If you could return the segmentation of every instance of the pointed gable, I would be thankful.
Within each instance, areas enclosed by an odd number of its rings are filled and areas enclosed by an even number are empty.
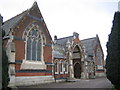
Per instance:
[[[44,27],[44,30],[43,33],[44,31],[48,39],[52,40],[52,38],[50,34],[46,24],[40,10],[36,1],[35,1],[31,8],[29,9],[29,13],[27,15],[31,18],[35,20],[37,20],[41,22],[43,27]]]
[[[54,51],[53,49],[53,54],[54,58],[66,58],[66,53],[68,48],[68,44],[72,46],[70,47],[74,47],[75,42],[76,44],[76,39],[78,39],[80,44],[79,36],[79,34],[75,32],[74,31],[72,36],[70,36],[61,38],[57,38],[57,36],[55,36],[55,40],[53,45]]]
[[[41,13],[39,8],[37,2],[35,1],[31,8],[25,11],[20,14],[19,14],[5,22],[4,22],[3,26],[2,26],[4,31],[6,32],[6,36],[9,34],[10,30],[10,29],[14,29],[17,24],[26,16],[41,23],[41,26],[45,29],[43,31],[46,35],[49,40],[53,40],[52,39],[49,32],[45,22],[44,21],[44,20]]]
[[[31,8],[29,9],[29,13],[28,14],[40,19],[42,19],[43,18],[40,10],[36,1],[35,1]]]
[[[66,58],[66,52],[65,54],[67,47],[66,49],[66,44],[69,40],[72,44],[73,36],[68,36],[70,37],[58,38],[60,39],[55,39],[53,46],[54,50],[53,48],[53,54],[54,58]]]
[[[86,52],[88,57],[92,57],[97,54],[97,50],[100,49],[100,51],[102,54],[103,57],[104,55],[100,41],[98,35],[96,35],[96,37],[86,39],[82,40],[81,41],[81,42],[85,47]]]
[[[85,47],[87,54],[88,55],[92,55],[93,56],[94,51],[96,44],[96,37],[92,37],[94,38],[90,38],[82,40],[81,41],[81,42]]]

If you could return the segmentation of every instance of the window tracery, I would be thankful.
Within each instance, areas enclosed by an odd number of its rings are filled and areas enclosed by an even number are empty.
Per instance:
[[[29,61],[41,61],[42,60],[41,57],[42,59],[43,45],[47,44],[46,43],[46,39],[44,34],[42,33],[44,32],[40,32],[40,29],[38,25],[32,24],[31,25],[30,24],[28,28],[27,26],[27,28],[24,32],[23,39],[27,42],[25,43],[26,45],[26,49],[25,53],[26,51],[26,55],[25,59]]]
[[[26,41],[27,46],[26,49],[27,47],[26,56],[26,60],[40,61],[41,59],[41,53],[42,43],[41,45],[42,42],[41,37],[39,31],[33,28],[33,29],[29,31],[26,38],[27,38]]]
[[[42,28],[37,24],[36,23],[36,22],[31,23],[33,24],[28,25],[23,33],[23,35],[22,39],[24,40],[25,44],[25,58],[22,63],[21,65],[21,69],[27,69],[31,70],[31,69],[33,70],[46,69],[47,67],[44,60],[44,55],[43,57],[44,50],[43,48],[46,43],[46,38],[43,31],[42,32]],[[42,43],[45,42],[44,44]],[[44,36],[44,40],[43,38]]]

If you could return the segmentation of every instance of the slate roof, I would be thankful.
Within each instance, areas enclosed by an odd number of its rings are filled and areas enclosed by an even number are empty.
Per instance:
[[[66,45],[66,43],[69,39],[70,42],[72,42],[73,36],[69,36],[69,37],[60,38],[56,40],[55,39],[55,43],[62,45]]]
[[[14,27],[22,18],[24,16],[27,14],[27,10],[22,13],[16,16],[5,22],[4,23],[2,27],[5,32],[5,36],[9,34],[10,28],[14,28]]]
[[[54,42],[54,46],[53,55],[55,58],[66,58],[66,53],[67,47],[66,49],[66,44],[68,40],[71,42],[72,42],[73,38],[73,36],[69,36],[69,37],[60,38],[55,40]]]
[[[96,37],[92,37],[94,38],[90,38],[82,40],[81,41],[81,42],[85,47],[87,55],[93,56],[94,52],[93,52],[97,42],[96,41]]]
[[[48,36],[52,43],[52,39],[49,32],[47,27],[45,23],[41,13],[38,6],[37,2],[35,1],[31,8],[29,9],[28,9],[20,14],[12,18],[5,22],[4,23],[2,27],[5,32],[5,37],[7,37],[10,31],[10,29],[13,29],[16,25],[17,24],[18,24],[21,19],[25,16],[28,15],[29,17],[39,21],[42,21],[44,23],[45,27],[43,28],[47,29],[43,31],[46,32],[46,36]],[[35,15],[35,18],[33,14],[33,16],[29,13],[33,10],[36,9],[40,11],[36,12],[36,13],[40,14],[41,17],[36,17]]]
[[[55,58],[66,58],[65,50],[64,46],[58,44],[54,44],[53,47],[54,47],[53,52],[54,59]]]

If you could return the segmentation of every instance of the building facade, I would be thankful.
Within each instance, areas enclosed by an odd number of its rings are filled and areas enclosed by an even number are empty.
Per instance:
[[[105,69],[104,65],[105,67],[104,59],[104,55],[101,45],[98,35],[96,35],[96,37],[86,39],[82,40],[81,39],[81,43],[84,45],[86,52],[85,50],[87,58],[85,59],[88,61],[87,65],[89,69],[87,69],[87,71],[89,74],[89,78],[93,78],[98,77],[105,76]]]
[[[48,30],[42,16],[38,7],[37,3],[35,2],[31,8],[16,16],[5,22],[4,21],[3,29],[5,30],[6,34],[6,35],[4,38],[4,42],[6,50],[9,60],[9,66],[10,86],[23,85],[39,84],[40,83],[50,82],[53,80],[52,61],[52,40]]]
[[[55,82],[60,81],[74,79],[74,78],[81,79],[81,78],[86,79],[91,78],[95,78],[96,75],[101,76],[102,76],[101,72],[104,73],[104,67],[103,69],[104,63],[104,57],[101,45],[98,36],[95,39],[96,41],[96,45],[92,49],[92,54],[87,53],[89,52],[88,46],[86,44],[86,40],[80,40],[79,38],[79,34],[75,32],[74,32],[72,36],[61,38],[57,38],[57,36],[54,37],[54,40],[52,40],[51,36],[43,18],[41,13],[37,4],[37,2],[34,2],[33,6],[29,9],[14,17],[5,22],[2,26],[2,27],[5,32],[5,37],[3,37],[4,47],[6,49],[7,55],[9,59],[9,71],[10,81],[9,86],[10,86],[31,85],[43,83]],[[90,46],[88,42],[87,44]]]
[[[56,77],[54,78],[58,79],[58,77],[62,78],[63,76],[60,75],[64,74],[64,78],[70,79],[74,78],[78,78],[78,79],[82,78],[86,78],[85,75],[85,70],[84,66],[85,67],[84,63],[85,58],[84,58],[85,56],[83,47],[79,39],[79,34],[75,32],[74,32],[72,36],[61,38],[58,39],[56,35],[54,41],[53,57],[54,57],[53,61],[58,64],[55,64],[55,72],[56,70],[55,75]]]

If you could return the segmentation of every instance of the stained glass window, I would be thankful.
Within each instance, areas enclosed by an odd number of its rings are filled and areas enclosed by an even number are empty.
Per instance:
[[[32,36],[37,37],[37,31],[33,29],[32,32]]]
[[[41,59],[41,40],[39,40],[37,44],[37,60],[40,61]]]
[[[32,45],[32,60],[36,60],[36,40],[33,40]]]
[[[29,60],[31,59],[31,40],[32,39],[28,38],[27,43],[27,55],[26,59]]]
[[[33,28],[34,29],[31,29],[28,33],[27,40],[26,38],[27,42],[26,40],[27,44],[26,42],[27,47],[26,50],[27,48],[26,52],[27,50],[26,55],[26,59],[29,60],[37,61],[41,61],[41,56],[42,52],[41,54],[42,48],[42,46],[41,37],[38,31],[39,30],[37,30]]]

